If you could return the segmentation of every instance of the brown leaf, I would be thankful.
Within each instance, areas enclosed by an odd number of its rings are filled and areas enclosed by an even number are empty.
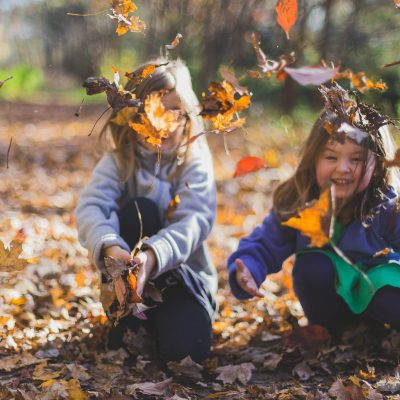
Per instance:
[[[171,361],[167,363],[168,368],[176,374],[184,375],[197,380],[201,380],[203,379],[202,375],[203,367],[199,364],[193,361],[190,356],[188,356],[178,362],[174,361]]]
[[[249,156],[243,158],[237,162],[236,168],[233,177],[237,177],[242,176],[249,173],[254,172],[266,167],[266,165],[264,161],[258,157],[253,157]]]
[[[177,34],[173,40],[169,45],[165,45],[165,48],[168,50],[172,50],[176,48],[179,45],[180,41],[183,37],[183,35],[179,33],[177,33]]]
[[[278,23],[286,33],[287,39],[289,39],[289,33],[291,29],[297,20],[298,16],[297,4],[297,0],[278,0],[278,2],[275,9],[277,13],[277,21]]]
[[[147,64],[143,66],[132,72],[126,72],[125,75],[130,81],[132,81],[133,86],[135,87],[140,84],[143,80],[151,76],[158,67],[167,65],[169,63],[164,63],[160,64]]]
[[[171,377],[163,381],[154,383],[155,382],[146,382],[138,383],[126,386],[125,392],[127,395],[131,395],[137,398],[142,398],[138,394],[138,392],[149,396],[165,396],[173,380]]]
[[[16,272],[20,271],[24,269],[28,263],[28,261],[24,259],[20,259],[19,256],[22,251],[22,242],[14,240],[10,243],[7,249],[4,244],[0,239],[0,272]]]
[[[219,374],[216,380],[221,380],[224,384],[228,383],[230,384],[237,380],[244,385],[251,379],[252,371],[256,367],[251,363],[244,363],[237,365],[230,365],[219,367],[216,370]]]

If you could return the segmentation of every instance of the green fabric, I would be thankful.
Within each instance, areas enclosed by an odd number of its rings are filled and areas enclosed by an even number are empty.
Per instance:
[[[345,301],[352,312],[357,314],[361,313],[365,310],[377,291],[384,286],[391,286],[400,288],[400,265],[393,263],[383,264],[368,268],[359,262],[354,265],[350,264],[337,254],[332,247],[328,245],[323,248],[311,248],[297,253],[297,256],[312,253],[322,253],[329,257],[336,270],[336,291]],[[334,244],[338,242],[342,234],[345,227],[335,222],[334,234],[332,236],[332,241]]]

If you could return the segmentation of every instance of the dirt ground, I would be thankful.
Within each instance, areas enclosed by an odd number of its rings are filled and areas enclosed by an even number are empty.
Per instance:
[[[271,193],[277,182],[290,174],[296,161],[289,134],[281,134],[271,125],[249,127],[247,135],[237,131],[226,138],[230,153],[225,153],[222,137],[209,137],[209,144],[214,155],[218,194],[218,218],[208,243],[220,276],[219,311],[214,324],[213,355],[200,366],[189,360],[163,365],[154,357],[154,344],[144,331],[125,339],[130,345],[117,351],[107,351],[103,343],[109,326],[99,299],[97,272],[88,262],[87,253],[78,243],[73,213],[80,191],[88,180],[100,153],[96,149],[98,130],[87,136],[103,110],[101,106],[84,107],[79,118],[74,115],[78,107],[0,103],[0,239],[6,244],[16,238],[23,241],[23,255],[30,262],[23,272],[0,274],[0,399],[74,399],[97,398],[102,399],[155,398],[176,400],[197,399],[400,399],[400,370],[399,365],[400,333],[366,322],[352,327],[339,337],[333,338],[321,327],[308,325],[291,287],[291,259],[286,263],[282,272],[268,279],[263,288],[265,295],[263,299],[240,302],[234,299],[227,284],[226,258],[236,247],[240,237],[249,232],[266,214],[271,204]],[[246,155],[259,155],[272,167],[237,179],[232,178],[236,161]]]

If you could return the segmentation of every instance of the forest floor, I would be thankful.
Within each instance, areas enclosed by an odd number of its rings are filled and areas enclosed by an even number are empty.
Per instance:
[[[272,124],[249,128],[247,135],[237,132],[226,138],[230,153],[225,153],[222,137],[210,137],[209,142],[214,155],[218,190],[218,218],[208,243],[219,273],[220,287],[218,294],[220,308],[215,322],[212,356],[200,366],[188,359],[164,366],[154,356],[154,345],[144,332],[139,332],[133,340],[134,346],[116,351],[107,351],[104,344],[109,325],[99,300],[97,271],[88,263],[87,252],[78,243],[73,213],[80,191],[88,180],[99,155],[96,151],[97,131],[87,136],[102,108],[89,106],[78,119],[72,107],[2,103],[0,107],[0,239],[7,245],[14,237],[23,240],[23,256],[30,261],[23,273],[0,273],[0,399],[130,399],[279,399],[400,399],[400,334],[385,327],[362,324],[353,327],[337,338],[332,338],[320,326],[309,327],[291,287],[291,260],[287,261],[282,271],[268,279],[263,287],[265,298],[241,302],[234,299],[227,284],[226,258],[236,247],[240,237],[249,232],[266,214],[271,204],[271,194],[276,182],[291,173],[296,161],[290,130],[282,135]],[[240,178],[232,179],[236,161],[246,155],[260,155],[272,167]],[[12,143],[7,166],[7,151],[12,137]]]

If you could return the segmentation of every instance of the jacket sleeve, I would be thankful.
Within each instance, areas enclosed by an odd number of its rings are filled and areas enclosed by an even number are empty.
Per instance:
[[[130,252],[128,244],[119,236],[119,222],[117,212],[119,208],[118,201],[122,193],[123,187],[119,179],[118,167],[115,158],[110,154],[105,154],[94,169],[91,180],[83,190],[80,196],[75,212],[79,240],[82,245],[87,248],[92,259],[96,266],[101,270],[104,268],[104,261],[101,253],[103,248],[118,245]]]
[[[178,267],[181,263],[185,263],[193,252],[199,247],[209,234],[215,220],[216,210],[216,192],[211,155],[206,142],[197,140],[192,147],[191,152],[179,176],[174,194],[179,194],[180,202],[171,220],[167,222],[164,228],[143,243],[152,248],[156,255],[157,265],[152,274],[153,279],[168,270]]]
[[[229,281],[233,294],[240,299],[246,299],[252,297],[241,289],[236,280],[236,268],[235,259],[241,259],[249,270],[258,286],[262,284],[265,279],[267,274],[278,272],[281,268],[283,261],[295,252],[296,246],[296,233],[294,229],[288,227],[282,226],[275,212],[271,211],[260,225],[256,227],[250,235],[240,240],[238,249],[228,258]]]

